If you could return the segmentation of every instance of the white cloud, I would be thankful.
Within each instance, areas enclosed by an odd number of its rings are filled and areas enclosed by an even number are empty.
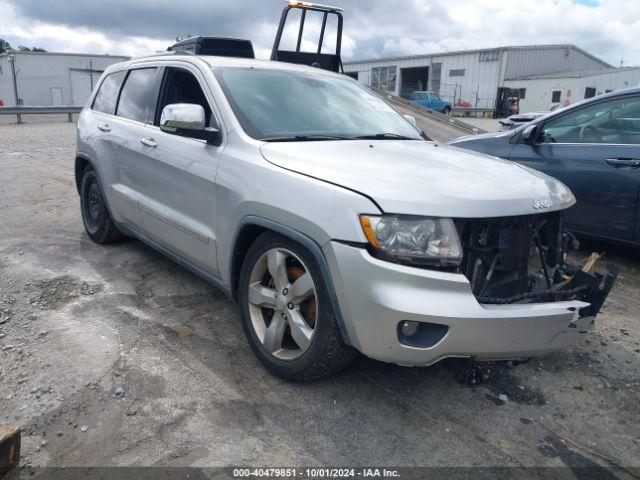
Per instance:
[[[598,2],[583,0],[409,0],[390,2],[386,0],[331,0],[345,8],[345,30],[343,42],[343,55],[346,59],[415,54],[510,45],[562,43],[572,43],[617,66],[622,59],[627,65],[640,64],[640,0],[602,0]],[[183,16],[172,21],[173,4],[152,1],[127,4],[137,8],[137,14],[132,16],[119,0],[105,0],[89,5],[88,0],[52,0],[39,12],[30,1],[29,18],[22,13],[26,4],[13,0],[0,0],[0,36],[6,37],[14,45],[40,46],[48,50],[140,55],[166,48],[176,33],[224,34],[251,39],[259,57],[268,59],[281,6],[281,0],[249,1],[250,18],[237,4],[224,0],[213,2],[194,2],[190,11],[179,10]],[[310,29],[304,38],[313,40],[314,30]],[[149,22],[140,22],[148,9]]]
[[[490,0],[433,0],[427,1],[413,0],[411,8],[390,8],[390,4],[381,5],[364,18],[349,19],[356,24],[356,38],[361,46],[382,38],[377,47],[376,55],[402,55],[501,46],[531,44],[572,43],[617,66],[622,58],[626,64],[640,64],[640,51],[637,40],[640,36],[640,2],[636,0],[607,0],[588,6],[573,0],[512,0],[505,2]],[[380,26],[376,30],[376,18]],[[355,28],[351,22],[348,28]]]
[[[154,39],[136,36],[128,36],[116,39],[101,32],[81,27],[72,27],[65,25],[58,25],[26,19],[18,14],[13,6],[4,2],[0,2],[0,11],[4,12],[0,20],[0,30],[2,37],[10,41],[14,48],[23,45],[29,47],[37,46],[55,52],[92,53],[118,55],[139,56],[166,49],[171,40],[165,39]]]

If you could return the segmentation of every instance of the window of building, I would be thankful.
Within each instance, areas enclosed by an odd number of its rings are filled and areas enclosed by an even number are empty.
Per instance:
[[[480,52],[479,55],[479,61],[482,62],[487,62],[498,61],[500,57],[500,51],[498,50],[494,50],[492,51],[488,51]]]
[[[380,90],[385,91],[395,91],[396,85],[396,78],[397,66],[389,66],[387,67],[376,67],[372,68],[372,77],[371,86]]]
[[[118,95],[121,85],[127,71],[120,71],[108,75],[101,84],[94,100],[92,108],[97,111],[110,114],[114,114]]]
[[[148,122],[149,110],[152,103],[157,71],[157,68],[143,68],[131,70],[122,89],[116,112],[117,116],[143,122]]]
[[[452,69],[450,70],[449,71],[449,76],[452,77],[460,77],[465,76],[465,69]]]
[[[518,98],[522,100],[523,99],[525,99],[526,93],[526,88],[522,88],[518,89]]]
[[[344,72],[344,74],[356,80],[360,79],[359,78],[359,72]]]
[[[585,90],[585,94],[584,98],[586,99],[594,97],[596,94],[596,89],[591,87],[586,87]]]
[[[561,97],[562,91],[560,90],[554,90],[552,93],[552,97],[551,102],[554,103],[558,103],[561,101]]]

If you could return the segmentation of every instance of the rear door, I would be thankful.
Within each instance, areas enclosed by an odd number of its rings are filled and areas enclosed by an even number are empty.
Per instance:
[[[138,172],[140,179],[137,183],[146,205],[142,210],[142,226],[149,235],[163,245],[209,273],[217,273],[216,243],[217,195],[215,180],[219,157],[223,147],[208,144],[202,140],[187,138],[162,132],[159,127],[161,112],[166,105],[179,103],[198,104],[204,108],[208,125],[219,128],[212,95],[202,73],[192,64],[177,62],[163,68],[161,86],[152,120],[144,129],[144,137],[154,144],[146,148],[144,157],[140,159]]]
[[[149,119],[157,89],[159,67],[142,67],[129,70],[122,86],[116,110],[116,115],[110,123],[110,130],[115,140],[115,156],[118,174],[117,182],[112,185],[113,194],[118,198],[127,217],[126,222],[129,226],[139,229],[141,221],[140,208],[148,202],[144,195],[144,187],[145,181],[143,168],[145,157],[149,151],[146,141],[147,132],[145,126]]]
[[[94,165],[98,172],[104,192],[115,220],[120,223],[130,223],[135,217],[135,208],[121,197],[114,195],[115,188],[120,182],[119,165],[117,156],[119,152],[121,140],[116,134],[118,130],[118,122],[115,116],[116,105],[122,84],[127,74],[126,69],[106,75],[102,81],[90,107],[83,112],[79,119],[78,131],[86,132],[87,141],[82,147],[88,149],[84,153],[95,160]]]
[[[578,203],[568,210],[565,217],[568,227],[578,232],[625,241],[638,241],[638,204],[640,192],[640,94],[606,99],[570,110],[553,117],[540,125],[534,144],[518,143],[512,151],[510,158],[544,172],[560,180],[570,188],[576,197]]]

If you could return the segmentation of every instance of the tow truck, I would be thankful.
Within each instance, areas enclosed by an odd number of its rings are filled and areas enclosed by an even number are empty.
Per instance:
[[[342,9],[338,7],[299,1],[288,1],[282,12],[277,32],[271,53],[270,60],[311,66],[335,72],[343,72],[341,56],[343,21]],[[255,58],[253,46],[250,40],[227,38],[198,36],[181,40],[169,47],[168,51],[185,54],[227,56],[245,58]],[[307,22],[307,12],[318,12],[322,14],[322,21],[317,46],[314,51],[303,51],[302,44],[305,26]],[[284,32],[290,13],[295,10],[300,10],[300,16],[295,50],[286,50],[281,47]],[[337,23],[334,54],[323,52],[323,48],[327,39],[327,27],[330,16],[335,16]]]

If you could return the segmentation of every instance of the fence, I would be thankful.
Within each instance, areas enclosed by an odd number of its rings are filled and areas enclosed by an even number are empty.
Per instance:
[[[79,114],[83,107],[81,106],[21,106],[17,107],[0,107],[0,115],[15,115],[17,118],[17,123],[22,124],[22,115],[26,115],[35,114],[39,115],[54,114],[67,114],[69,122],[73,121],[72,114]]]

